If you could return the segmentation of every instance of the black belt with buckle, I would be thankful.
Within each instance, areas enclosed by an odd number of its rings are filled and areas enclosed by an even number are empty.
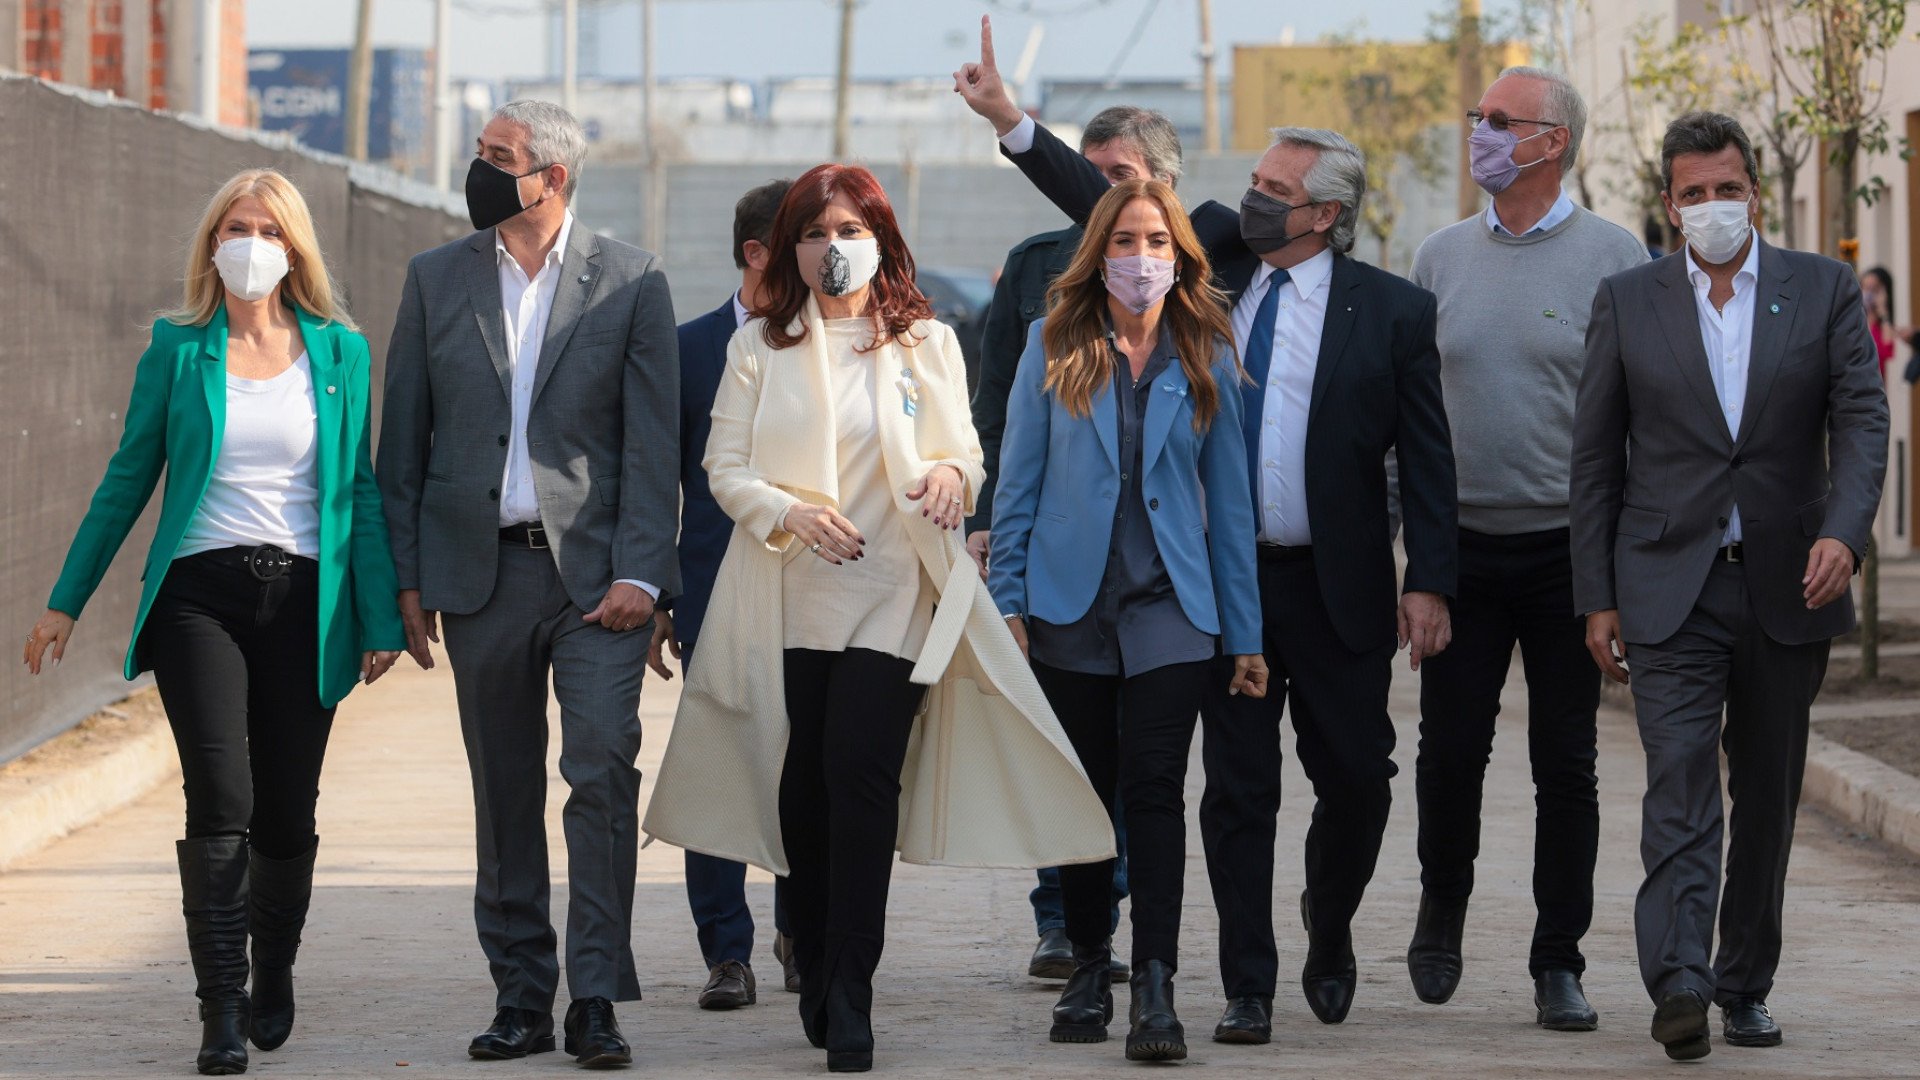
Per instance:
[[[1716,561],[1722,561],[1733,564],[1740,564],[1744,562],[1744,545],[1740,542],[1736,542],[1718,549],[1716,556]]]
[[[270,582],[285,576],[292,567],[292,556],[275,545],[263,544],[244,553],[243,561],[250,574],[262,582]]]
[[[1296,562],[1311,560],[1314,549],[1309,545],[1292,546],[1263,542],[1259,542],[1257,546],[1258,555],[1262,560],[1282,562]]]
[[[500,529],[500,540],[504,543],[509,543],[538,550],[546,549],[550,546],[543,526],[538,523],[517,523]]]

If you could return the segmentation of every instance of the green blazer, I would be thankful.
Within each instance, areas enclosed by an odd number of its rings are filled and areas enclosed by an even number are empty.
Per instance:
[[[141,671],[136,646],[154,600],[208,486],[226,421],[227,317],[223,306],[205,327],[158,321],[137,368],[123,435],[74,540],[48,605],[77,619],[150,498],[164,466],[167,480],[160,515],[142,577],[143,587],[125,664],[125,677],[132,679]],[[295,308],[315,387],[317,422],[316,470],[319,502],[318,691],[323,706],[333,707],[355,686],[365,650],[404,650],[406,641],[397,606],[397,579],[370,456],[370,353],[362,335]]]

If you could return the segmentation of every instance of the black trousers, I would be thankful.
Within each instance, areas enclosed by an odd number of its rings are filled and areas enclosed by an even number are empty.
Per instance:
[[[318,692],[317,562],[295,557],[287,574],[269,583],[257,580],[243,565],[244,549],[232,548],[206,552],[173,561],[146,620],[139,645],[141,661],[152,668],[181,760],[186,802],[186,838],[246,834],[253,849],[270,858],[289,859],[305,854],[314,844],[318,784],[334,711],[321,705]]]
[[[1451,607],[1453,640],[1447,650],[1422,666],[1420,745],[1415,770],[1419,819],[1418,846],[1423,891],[1442,901],[1465,902],[1472,892],[1481,828],[1482,791],[1504,685],[1515,645],[1519,645],[1528,691],[1528,746],[1535,791],[1534,895],[1537,911],[1529,962],[1531,975],[1557,969],[1583,973],[1586,965],[1578,943],[1591,924],[1599,826],[1596,769],[1596,721],[1601,679],[1585,646],[1585,621],[1573,613],[1568,531],[1562,530],[1498,537],[1461,529],[1459,592]]]
[[[779,788],[780,823],[790,871],[783,894],[803,978],[813,976],[830,938],[860,938],[863,974],[869,978],[884,938],[885,913],[897,834],[901,774],[914,717],[927,688],[910,683],[911,661],[860,648],[836,652],[790,649],[784,652],[784,673],[790,735]]]
[[[1110,815],[1118,792],[1123,810],[1130,875],[1133,965],[1137,968],[1151,959],[1176,967],[1186,848],[1184,784],[1198,707],[1214,665],[1204,661],[1164,666],[1132,677],[1075,673],[1035,663],[1035,676]],[[1100,948],[1110,939],[1114,860],[1059,868],[1067,937],[1082,948]]]
[[[1335,945],[1343,939],[1374,870],[1390,808],[1395,734],[1387,707],[1394,642],[1363,652],[1350,651],[1338,635],[1322,597],[1311,556],[1282,561],[1263,548],[1259,568],[1264,653],[1271,674],[1265,699],[1228,695],[1233,660],[1222,656],[1206,686],[1202,713],[1205,789],[1199,814],[1208,870],[1220,923],[1220,963],[1226,995],[1273,995],[1278,971],[1272,902],[1276,820],[1281,794],[1280,720],[1284,708],[1291,711],[1299,758],[1317,796],[1305,845],[1305,874],[1316,939]]]

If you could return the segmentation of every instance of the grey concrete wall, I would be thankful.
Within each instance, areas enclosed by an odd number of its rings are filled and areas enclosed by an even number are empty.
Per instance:
[[[408,255],[469,231],[465,223],[438,209],[365,188],[343,162],[218,132],[93,95],[60,91],[30,79],[0,78],[0,156],[14,165],[0,171],[0,400],[0,627],[17,646],[44,606],[76,528],[121,433],[132,377],[156,310],[177,304],[186,244],[207,201],[225,179],[244,167],[273,166],[290,175],[309,201],[328,262],[368,333],[376,360],[382,357]],[[34,679],[13,662],[0,663],[0,762],[13,757],[128,692],[119,672],[138,596],[138,569],[155,513],[151,506],[86,609],[60,670]]]

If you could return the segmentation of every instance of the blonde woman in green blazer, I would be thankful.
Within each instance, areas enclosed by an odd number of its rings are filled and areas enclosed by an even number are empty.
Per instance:
[[[335,706],[359,679],[371,683],[389,669],[405,645],[388,536],[370,464],[369,349],[334,296],[304,199],[284,175],[252,169],[231,179],[211,200],[190,248],[182,307],[162,316],[138,365],[124,434],[74,540],[46,611],[27,640],[25,662],[38,675],[48,651],[57,665],[79,616],[165,471],[166,485],[125,666],[127,678],[152,669],[179,749],[186,796],[186,838],[176,844],[203,1029],[197,1069],[212,1076],[245,1072],[248,1040],[272,1050],[289,1037],[294,1013],[291,970],[311,894],[318,781]]]

